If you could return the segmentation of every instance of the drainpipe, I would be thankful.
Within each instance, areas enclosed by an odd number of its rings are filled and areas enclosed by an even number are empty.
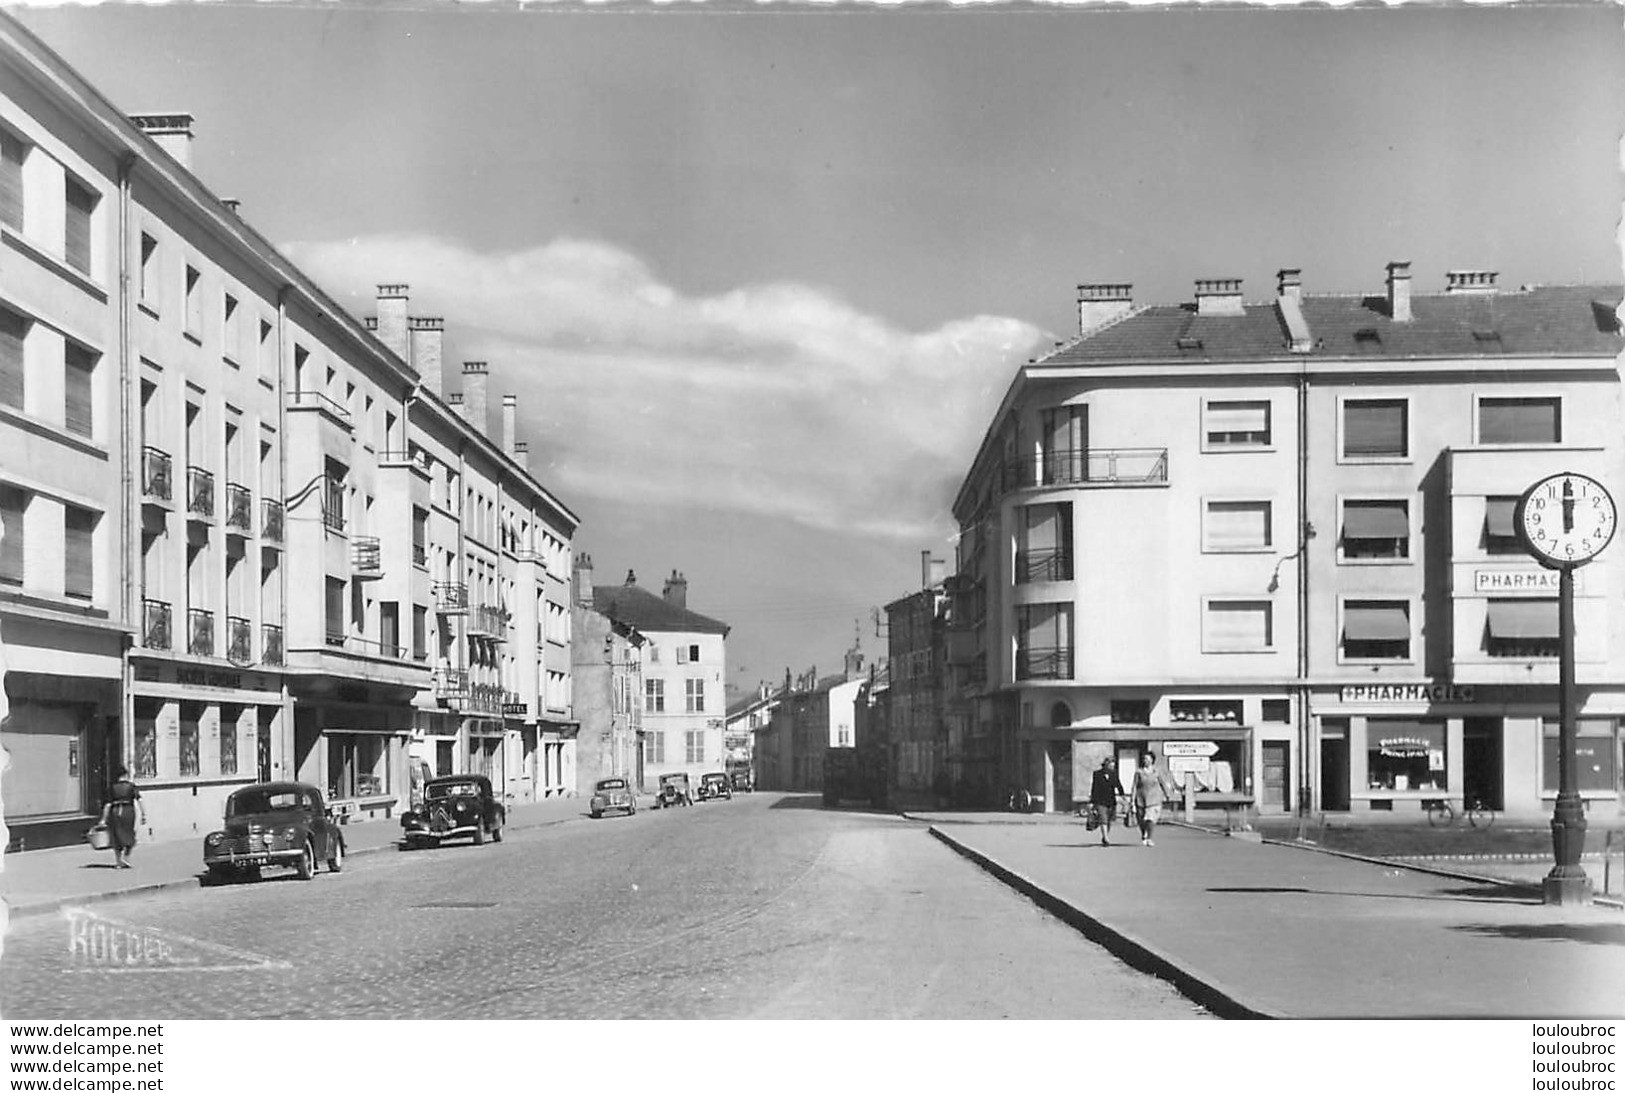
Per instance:
[[[130,280],[130,237],[133,225],[131,179],[138,156],[132,152],[120,157],[117,170],[118,200],[118,311],[121,467],[120,494],[123,511],[120,552],[122,565],[121,590],[125,617],[135,629],[143,625],[138,583],[133,570],[137,560],[134,545],[140,533],[140,503],[134,469],[143,457],[141,446],[134,442],[135,431],[132,422],[132,384],[139,383],[139,372],[133,365],[134,351]],[[121,673],[118,752],[121,763],[129,752],[124,741],[133,738],[133,637],[127,632],[121,642]],[[105,781],[112,773],[106,769],[106,742],[102,740],[102,754],[95,761]],[[98,800],[102,797],[101,787],[97,787]]]
[[[1299,733],[1299,813],[1305,816],[1312,812],[1315,794],[1312,773],[1312,721],[1309,708],[1309,579],[1310,571],[1307,547],[1313,532],[1307,509],[1309,492],[1308,377],[1306,369],[1300,367],[1297,383],[1296,407],[1297,411],[1298,454],[1296,481],[1299,537],[1297,567],[1297,629],[1298,633],[1296,674]]]
[[[295,717],[290,693],[286,662],[291,633],[288,593],[289,545],[291,523],[286,510],[286,490],[288,479],[288,437],[286,413],[286,371],[291,366],[287,334],[287,298],[292,289],[292,284],[284,284],[277,289],[276,353],[277,357],[275,396],[277,403],[278,439],[278,499],[284,503],[282,564],[278,568],[279,622],[283,629],[283,664],[281,668],[281,689],[282,721],[280,746],[270,747],[273,778],[295,778],[298,774],[293,761],[293,749],[286,746],[291,740],[296,744]]]

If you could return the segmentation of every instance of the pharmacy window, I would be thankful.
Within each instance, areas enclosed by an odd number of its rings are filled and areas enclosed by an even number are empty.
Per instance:
[[[1437,720],[1386,718],[1370,718],[1367,723],[1367,764],[1369,789],[1395,792],[1418,791],[1443,791],[1447,790],[1446,735],[1444,722]]]
[[[1580,792],[1607,793],[1620,791],[1618,763],[1620,750],[1620,723],[1614,719],[1583,718],[1576,721],[1575,764],[1575,789]],[[1560,787],[1560,740],[1559,723],[1554,719],[1546,719],[1543,724],[1542,757],[1542,788],[1547,793],[1556,793]]]

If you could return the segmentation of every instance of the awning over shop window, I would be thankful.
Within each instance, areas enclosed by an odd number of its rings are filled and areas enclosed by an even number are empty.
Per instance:
[[[1555,639],[1560,636],[1558,604],[1555,599],[1493,600],[1488,603],[1488,621],[1490,636],[1501,639]]]
[[[1402,604],[1349,604],[1345,606],[1344,627],[1345,640],[1366,641],[1397,641],[1410,639],[1410,624],[1407,610]]]
[[[1346,538],[1363,539],[1388,539],[1407,538],[1409,534],[1407,507],[1404,501],[1351,501],[1344,506],[1344,534]]]
[[[1508,497],[1492,497],[1486,499],[1486,528],[1489,535],[1496,537],[1515,537],[1514,516],[1517,499]]]

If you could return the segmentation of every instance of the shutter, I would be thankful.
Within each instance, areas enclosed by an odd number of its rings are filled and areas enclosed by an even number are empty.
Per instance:
[[[1270,606],[1260,601],[1209,602],[1207,613],[1207,648],[1211,650],[1253,650],[1269,648],[1272,642]]]
[[[1053,551],[1059,547],[1059,508],[1053,504],[1026,507],[1024,528],[1025,540],[1024,549],[1028,551]]]
[[[1557,398],[1485,398],[1479,402],[1480,433],[1479,442],[1483,444],[1547,444],[1560,442],[1560,404]]]
[[[97,520],[96,513],[68,505],[65,509],[65,532],[64,551],[65,573],[65,594],[72,598],[91,600],[93,592],[94,568],[94,531]]]
[[[1210,439],[1227,440],[1236,440],[1236,434],[1254,434],[1261,440],[1268,437],[1269,425],[1269,404],[1265,402],[1208,402],[1207,407],[1207,430]]]
[[[65,425],[68,431],[86,437],[93,436],[93,382],[98,354],[70,342],[65,345]]]
[[[1407,503],[1401,500],[1380,500],[1376,501],[1351,501],[1345,503],[1343,531],[1344,539],[1408,539],[1410,533],[1408,524]]]
[[[328,578],[326,586],[326,634],[330,637],[341,637],[344,632],[344,581]]]
[[[1488,497],[1486,501],[1486,531],[1489,536],[1497,538],[1516,538],[1514,517],[1517,499],[1510,497]]]
[[[25,363],[24,344],[29,322],[15,313],[0,307],[0,403],[19,409],[24,407],[25,377]]]
[[[1491,637],[1504,640],[1541,639],[1555,640],[1560,637],[1558,603],[1556,599],[1528,599],[1524,600],[1492,600],[1488,602],[1488,627]]]
[[[0,583],[22,584],[24,572],[24,513],[29,496],[25,491],[12,487],[0,485],[0,534],[4,535],[0,542]]]
[[[1361,641],[1408,641],[1410,637],[1409,611],[1405,605],[1394,603],[1372,603],[1360,604],[1350,603],[1345,605],[1344,620],[1344,640]]]
[[[64,257],[68,265],[88,275],[91,269],[91,232],[92,214],[96,204],[96,195],[70,177],[65,185]]]
[[[1349,456],[1403,456],[1407,454],[1406,431],[1406,404],[1400,400],[1347,401],[1344,406],[1344,455]]]
[[[9,132],[0,129],[0,222],[18,231],[24,230],[24,215],[23,161],[27,153],[27,145]]]
[[[1206,532],[1207,545],[1214,550],[1238,550],[1267,548],[1271,545],[1270,508],[1269,502],[1209,502],[1207,509]]]

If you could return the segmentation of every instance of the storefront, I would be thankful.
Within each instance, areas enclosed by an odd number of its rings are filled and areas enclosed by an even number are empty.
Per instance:
[[[294,743],[298,780],[321,787],[336,817],[343,823],[393,819],[410,804],[411,778],[409,763],[415,711],[407,704],[392,705],[378,700],[388,697],[383,690],[347,685],[336,700],[323,695],[294,696]]]

